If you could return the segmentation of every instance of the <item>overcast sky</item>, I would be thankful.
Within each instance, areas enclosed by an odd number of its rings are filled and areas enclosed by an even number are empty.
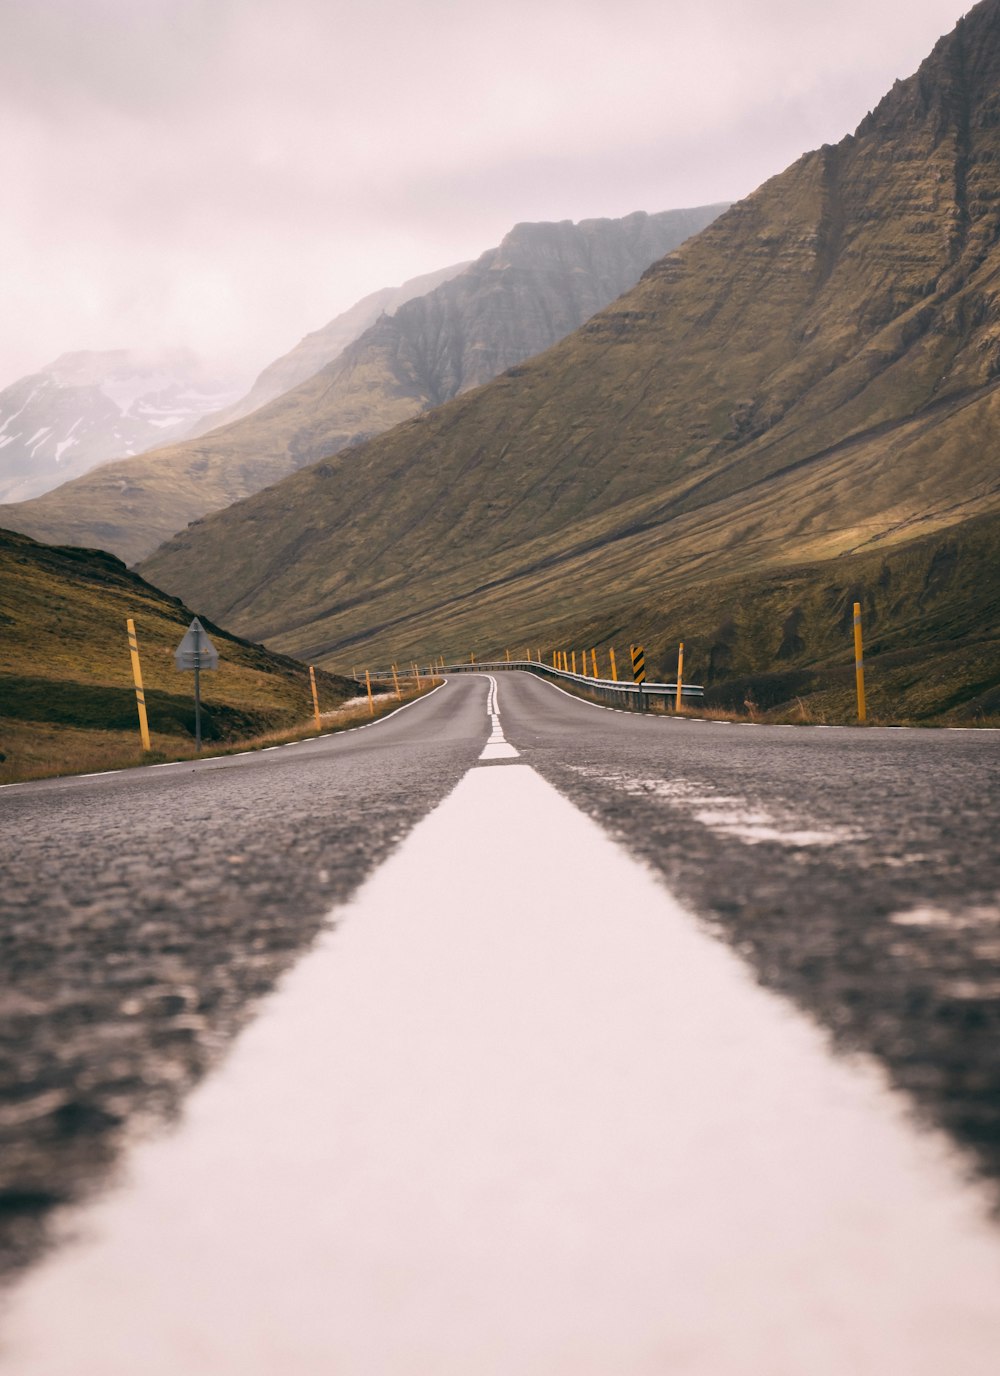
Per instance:
[[[850,133],[897,77],[906,77],[969,6],[966,0],[513,0],[492,5],[460,0],[0,0],[0,387],[70,350],[187,344],[217,363],[254,372],[365,293],[483,252],[518,221],[611,216],[740,198],[808,149]]]

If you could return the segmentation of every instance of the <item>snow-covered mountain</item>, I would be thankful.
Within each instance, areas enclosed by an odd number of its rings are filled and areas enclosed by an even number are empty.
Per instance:
[[[178,349],[153,353],[126,350],[66,353],[38,373],[27,375],[0,391],[0,501],[15,501],[37,496],[107,460],[130,456],[183,437],[203,414],[231,404],[243,391],[242,382],[210,376],[190,350]]]

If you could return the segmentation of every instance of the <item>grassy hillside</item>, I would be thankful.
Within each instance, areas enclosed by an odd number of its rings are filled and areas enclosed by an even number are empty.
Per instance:
[[[139,643],[150,728],[156,751],[171,752],[190,743],[194,732],[193,675],[176,671],[172,654],[194,615],[184,604],[163,594],[104,552],[45,546],[19,534],[0,530],[0,754],[0,781],[68,768],[96,767],[142,756],[125,620],[134,618]],[[205,621],[220,657],[219,671],[203,673],[203,733],[207,741],[234,740],[306,722],[312,711],[306,665],[243,641]],[[322,708],[332,707],[357,693],[355,682],[322,672],[318,676]]]
[[[685,678],[707,685],[707,705],[803,720],[851,721],[856,711],[853,640],[853,604],[862,604],[868,712],[875,720],[948,721],[966,725],[1000,720],[1000,515],[991,515],[884,550],[795,566],[765,575],[728,579],[680,590],[663,600],[625,604],[573,629],[575,646],[598,645],[602,666],[606,664],[605,645],[615,643],[620,658],[629,641],[644,643],[650,675],[669,682],[675,677],[678,640],[685,641]]]
[[[360,447],[343,452],[183,531],[142,566],[162,585],[201,599],[229,624],[282,648],[342,665],[356,654],[460,653],[482,643],[558,643],[585,625],[608,628],[650,606],[667,607],[691,589],[709,598],[715,585],[892,548],[1000,509],[994,442],[1000,412],[1000,0],[985,0],[940,43],[915,77],[898,84],[853,136],[806,156],[649,270],[636,288],[561,343],[495,381]]]

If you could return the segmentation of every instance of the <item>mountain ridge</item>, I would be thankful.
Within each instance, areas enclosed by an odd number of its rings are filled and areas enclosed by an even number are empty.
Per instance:
[[[391,314],[412,298],[433,290],[468,267],[467,261],[409,279],[397,287],[386,287],[369,294],[316,330],[309,332],[291,349],[263,369],[245,396],[224,410],[205,415],[183,438],[195,438],[250,414],[316,374],[384,314]]]
[[[251,415],[195,440],[102,468],[33,502],[0,508],[0,521],[43,540],[103,546],[134,562],[187,523],[281,479],[298,467],[357,443],[484,381],[552,342],[636,280],[654,258],[714,217],[719,206],[598,220],[518,226],[468,268],[427,295],[406,301],[393,316],[383,316],[320,372]]]

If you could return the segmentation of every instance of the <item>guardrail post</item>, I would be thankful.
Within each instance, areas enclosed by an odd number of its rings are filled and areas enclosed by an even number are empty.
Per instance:
[[[133,618],[127,618],[127,629],[140,729],[141,744],[144,751],[149,752],[151,747],[137,639]]]
[[[853,618],[857,704],[858,721],[862,723],[866,722],[866,708],[864,678],[864,667],[861,618],[861,607],[859,602],[855,602],[853,608]]]
[[[321,720],[314,666],[310,664],[309,669],[309,676],[314,712],[315,723],[317,731],[321,731]]]

